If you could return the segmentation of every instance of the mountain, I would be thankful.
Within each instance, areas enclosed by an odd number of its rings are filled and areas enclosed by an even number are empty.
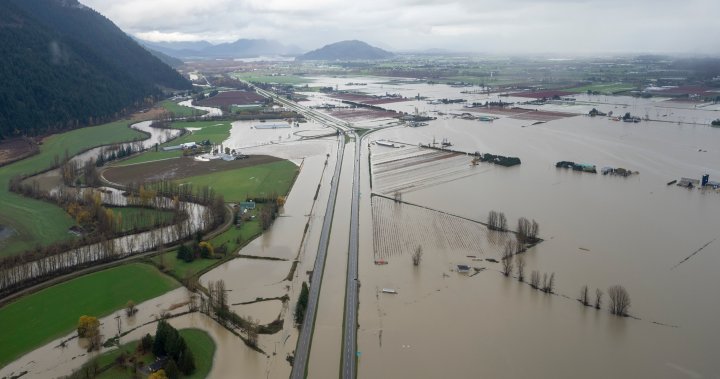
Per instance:
[[[301,51],[298,47],[290,45],[285,45],[277,41],[262,39],[240,39],[233,42],[214,45],[206,41],[188,42],[154,42],[139,40],[140,43],[151,49],[156,50],[168,55],[179,58],[242,58],[264,56],[289,55],[295,55],[300,53]]]
[[[162,94],[161,88],[191,89],[191,83],[135,42],[110,21],[98,13],[74,0],[4,0],[0,10],[0,45],[3,51],[0,55],[0,77],[4,78],[0,90],[0,137],[21,134],[36,134],[107,121],[144,104],[148,99],[159,98]]]
[[[364,42],[356,40],[345,41],[337,42],[309,52],[300,56],[296,57],[296,60],[375,60],[388,59],[394,57],[394,54],[385,50],[372,46]]]
[[[159,51],[146,47],[146,51],[147,50],[161,61],[169,66],[173,68],[177,68],[183,65],[185,63],[181,59],[173,57],[169,55]]]

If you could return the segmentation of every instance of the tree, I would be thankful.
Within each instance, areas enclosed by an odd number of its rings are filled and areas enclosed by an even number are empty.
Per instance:
[[[414,266],[419,266],[423,253],[422,246],[418,246],[412,256],[412,261]]]
[[[610,313],[620,316],[628,316],[627,311],[629,308],[631,303],[629,295],[627,291],[623,286],[619,285],[615,285],[608,288],[608,294],[610,301]]]
[[[301,292],[299,296],[295,311],[295,323],[300,326],[303,323],[308,301],[309,295],[309,289],[306,283],[307,282],[303,282]]]
[[[585,285],[581,288],[579,300],[583,305],[588,306],[589,304],[589,292],[588,287],[589,286]]]
[[[150,352],[153,346],[153,336],[148,333],[141,339],[141,343],[140,345],[143,352]]]
[[[195,370],[196,366],[195,363],[194,356],[190,350],[186,349],[184,353],[182,354],[178,363],[178,367],[183,374],[188,375],[192,374]]]
[[[546,286],[542,289],[547,293],[553,293],[554,287],[554,281],[555,275],[553,271],[549,277]]]
[[[258,338],[259,320],[251,318],[248,318],[248,321],[246,329],[246,333],[249,344],[254,347],[257,346]]]
[[[505,276],[509,276],[513,270],[513,253],[514,247],[512,241],[508,241],[508,243],[506,244],[502,259],[502,272]]]
[[[524,280],[524,270],[526,263],[523,257],[518,257],[516,260],[518,280],[521,282],[525,281]]]
[[[129,300],[126,305],[126,313],[128,317],[133,316],[139,310],[137,310],[135,302],[131,300]]]
[[[507,229],[507,220],[505,214],[502,212],[490,211],[488,215],[488,228],[491,230],[503,231]]]
[[[168,379],[168,378],[164,370],[162,369],[161,369],[157,371],[148,376],[148,379]]]
[[[98,332],[100,324],[99,320],[96,317],[84,315],[79,318],[77,329],[78,337],[83,338],[87,338],[93,334]]]
[[[602,300],[603,293],[600,289],[596,289],[595,298],[595,303],[594,305],[596,309],[600,309]]]
[[[535,270],[534,269],[531,273],[531,275],[530,284],[533,288],[538,289],[540,284],[540,276],[539,271]]]
[[[83,315],[79,319],[77,330],[79,337],[88,339],[88,352],[100,348],[101,344],[100,324],[99,320],[96,317]]]
[[[164,367],[165,372],[168,378],[169,379],[175,379],[179,378],[180,374],[180,371],[177,364],[174,359],[169,359],[166,363]]]

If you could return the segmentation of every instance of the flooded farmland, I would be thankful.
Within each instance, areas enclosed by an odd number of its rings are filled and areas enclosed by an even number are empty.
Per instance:
[[[646,121],[636,124],[582,116],[589,105],[552,108],[579,115],[538,124],[503,116],[490,123],[443,115],[419,128],[398,127],[375,132],[369,140],[382,139],[415,146],[446,138],[457,151],[489,153],[520,157],[522,165],[510,168],[483,163],[471,168],[479,173],[425,186],[399,185],[423,181],[422,173],[407,170],[383,182],[382,172],[374,172],[372,192],[387,193],[387,182],[407,202],[473,220],[485,221],[490,210],[505,211],[512,229],[520,216],[538,220],[543,242],[524,253],[527,269],[556,275],[555,295],[546,294],[501,274],[499,265],[484,264],[488,269],[472,277],[456,274],[448,257],[464,257],[455,253],[456,247],[434,242],[449,232],[442,229],[417,233],[423,222],[416,217],[401,218],[407,207],[382,206],[363,195],[360,270],[361,286],[358,372],[360,377],[516,377],[520,376],[561,377],[606,377],[621,374],[648,377],[710,377],[719,367],[712,357],[720,346],[715,321],[720,315],[720,306],[714,293],[720,282],[713,273],[720,263],[717,223],[720,219],[720,194],[712,190],[689,190],[665,183],[681,177],[720,176],[720,131],[686,121],[717,118],[715,111],[675,109],[672,122]],[[632,298],[631,317],[621,318],[609,314],[606,306],[598,311],[577,302],[583,285],[605,291],[613,284],[623,284]],[[586,173],[556,168],[554,163],[564,160],[624,168],[640,173],[627,177]],[[665,103],[616,97],[610,107],[649,108],[648,113],[663,113]],[[385,251],[413,250],[408,241],[425,245],[422,265],[414,268],[408,254],[392,254]],[[406,231],[386,234],[420,236],[400,242],[385,238],[380,230],[400,224]],[[433,86],[439,97],[463,97],[456,88]],[[438,105],[444,114],[463,112],[462,105]],[[403,93],[425,94],[422,86],[402,89]],[[374,265],[378,255],[387,257],[387,265]],[[397,289],[397,294],[380,293],[385,287]],[[408,103],[392,103],[388,105],[402,110]],[[457,164],[468,168],[472,157]],[[431,113],[430,105],[413,103]],[[391,225],[375,225],[401,217]]]

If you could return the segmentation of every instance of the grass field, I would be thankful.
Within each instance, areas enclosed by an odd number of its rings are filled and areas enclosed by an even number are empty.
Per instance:
[[[58,241],[72,238],[67,229],[74,224],[72,218],[60,208],[50,203],[31,199],[9,192],[8,185],[11,178],[17,175],[33,173],[52,166],[55,156],[62,158],[66,150],[70,156],[92,147],[136,139],[144,139],[144,134],[129,128],[127,120],[112,123],[86,128],[78,129],[46,138],[40,148],[40,153],[28,158],[0,168],[0,203],[2,207],[0,214],[0,225],[6,225],[15,229],[16,234],[10,238],[0,242],[0,256],[13,255],[40,245],[46,245]]]
[[[164,100],[159,105],[164,108],[169,112],[176,116],[184,117],[187,116],[198,116],[206,114],[208,112],[202,110],[180,105],[174,101],[168,100]]]
[[[176,158],[182,156],[182,151],[178,150],[172,151],[162,151],[162,146],[175,146],[183,143],[192,142],[199,142],[209,140],[214,144],[218,144],[226,140],[230,135],[231,125],[229,121],[204,121],[186,122],[183,121],[171,123],[173,128],[200,128],[174,140],[162,144],[157,152],[151,150],[121,162],[117,165],[127,165],[147,162],[171,158]]]
[[[312,82],[312,80],[304,77],[293,75],[275,76],[255,73],[245,72],[241,72],[239,73],[234,73],[233,75],[234,77],[252,82],[261,83],[270,83],[283,84],[296,85],[308,83]]]
[[[279,195],[286,195],[289,191],[298,170],[297,166],[291,162],[283,160],[276,162],[215,173],[187,178],[176,182],[183,184],[191,184],[196,188],[207,186],[211,187],[215,192],[224,196],[226,202],[235,202],[244,201],[249,197],[263,197],[271,195],[273,192]]]
[[[73,331],[80,315],[104,316],[124,307],[129,299],[139,303],[158,296],[180,286],[177,282],[150,265],[134,263],[86,275],[48,288],[20,299],[0,308],[0,324],[5,326],[0,334],[0,366],[3,366],[34,348]]]
[[[111,209],[115,215],[122,215],[122,225],[119,225],[119,231],[124,232],[136,229],[144,229],[158,225],[163,225],[169,223],[173,218],[173,212],[171,211],[154,209],[131,207],[112,207]]]
[[[198,379],[203,379],[207,377],[211,369],[216,348],[215,344],[211,337],[204,331],[199,329],[190,328],[179,330],[180,335],[184,338],[185,342],[195,358],[196,368],[195,372],[189,376],[182,376],[179,378]],[[133,341],[123,345],[118,349],[106,353],[96,358],[99,366],[103,367],[111,363],[124,352],[130,354],[134,354],[139,341]],[[133,376],[129,369],[114,367],[95,377],[99,379],[131,379]],[[152,362],[152,354],[147,354],[141,358],[145,364]]]
[[[570,92],[581,93],[586,93],[587,91],[598,92],[602,94],[610,95],[635,89],[636,87],[632,85],[621,83],[611,83],[607,84],[595,84],[589,85],[568,89],[566,90]]]
[[[180,280],[187,278],[217,264],[222,262],[217,259],[197,259],[188,263],[177,258],[177,248],[159,256],[152,257],[152,261],[158,266],[163,265],[166,273]],[[228,255],[234,254],[243,244],[261,234],[262,230],[259,221],[253,220],[242,224],[241,228],[232,227],[209,241],[216,249],[225,243]]]

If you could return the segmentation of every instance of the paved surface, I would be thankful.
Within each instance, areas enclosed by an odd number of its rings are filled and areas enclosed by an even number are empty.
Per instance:
[[[362,141],[356,136],[355,150],[351,213],[350,236],[349,241],[346,286],[346,290],[344,318],[342,365],[341,377],[344,379],[353,379],[356,377],[357,349],[356,337],[358,324],[357,319],[358,297],[359,290],[358,271],[359,222],[360,160]]]

